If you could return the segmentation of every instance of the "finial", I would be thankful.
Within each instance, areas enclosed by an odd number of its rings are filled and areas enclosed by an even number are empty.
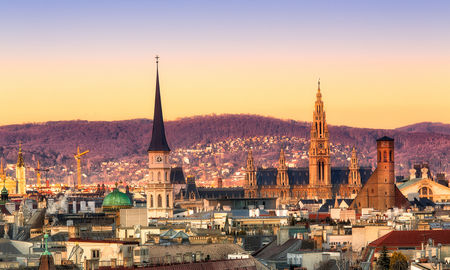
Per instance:
[[[40,255],[51,255],[51,254],[48,249],[48,240],[49,236],[46,232],[44,236],[44,242],[45,248],[44,252]]]
[[[156,61],[157,66],[159,62],[159,58],[160,58],[157,54],[155,57]]]
[[[320,77],[318,80],[318,91],[320,91]]]
[[[22,143],[20,140],[19,142],[19,152],[22,152],[22,148],[21,145],[22,147]]]

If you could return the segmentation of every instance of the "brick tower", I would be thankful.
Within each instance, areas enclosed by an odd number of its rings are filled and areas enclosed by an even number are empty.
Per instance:
[[[377,140],[377,167],[367,182],[362,188],[352,203],[351,207],[360,213],[362,208],[373,208],[380,211],[385,211],[390,208],[396,207],[400,208],[409,206],[409,202],[407,200],[398,189],[395,184],[395,176],[394,169],[395,165],[394,160],[394,139],[385,136]]]

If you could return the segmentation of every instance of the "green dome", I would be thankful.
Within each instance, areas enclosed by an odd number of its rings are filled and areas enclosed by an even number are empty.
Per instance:
[[[104,198],[102,206],[104,208],[110,209],[114,209],[127,208],[132,207],[132,203],[131,203],[130,199],[125,193],[121,192],[116,188]]]

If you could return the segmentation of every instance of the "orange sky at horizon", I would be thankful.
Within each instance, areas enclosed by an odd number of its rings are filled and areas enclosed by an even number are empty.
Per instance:
[[[423,62],[418,68],[417,63],[391,62],[390,71],[385,68],[382,59],[374,60],[370,63],[348,59],[343,62],[317,59],[284,59],[275,55],[263,60],[236,57],[213,60],[161,56],[160,75],[164,116],[167,121],[196,115],[219,114],[254,114],[301,121],[311,121],[318,80],[319,76],[329,124],[371,128],[393,128],[424,121],[450,123],[449,94],[450,77],[445,74],[450,68],[450,59],[446,62]],[[85,120],[122,120],[138,118],[152,118],[155,77],[154,55],[149,54],[142,57],[137,56],[126,59],[116,59],[121,65],[114,65],[114,59],[63,59],[59,61],[47,62],[37,59],[33,61],[27,60],[27,64],[12,62],[0,67],[2,86],[14,90],[3,93],[2,100],[9,100],[0,107],[0,114],[9,116],[0,120],[1,125],[22,123],[80,119]],[[327,63],[327,67],[320,67],[323,62]],[[26,93],[19,97],[16,93]]]
[[[239,1],[192,1],[189,6],[176,1],[57,1],[43,0],[35,3],[18,1],[0,3],[0,30],[3,34],[0,44],[0,125],[66,120],[110,121],[153,117],[155,81],[155,54],[160,56],[160,78],[164,118],[170,120],[198,115],[219,114],[251,114],[303,121],[311,121],[318,79],[320,78],[328,124],[370,128],[395,128],[420,122],[435,122],[450,123],[450,27],[450,1],[437,1],[432,4],[422,1],[321,1],[315,2],[283,1],[281,5],[272,1],[245,2]]]

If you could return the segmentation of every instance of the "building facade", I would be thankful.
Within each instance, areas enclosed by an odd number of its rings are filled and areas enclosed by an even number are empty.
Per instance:
[[[284,149],[281,149],[279,160],[276,168],[256,168],[252,151],[248,151],[244,189],[246,198],[271,197],[280,198],[281,203],[294,203],[300,199],[329,199],[336,195],[346,198],[354,198],[364,182],[370,177],[372,170],[370,167],[359,167],[355,147],[352,152],[352,156],[349,167],[331,167],[329,134],[319,81],[314,109],[311,130],[311,138],[309,150],[309,167],[301,168],[287,168]]]

